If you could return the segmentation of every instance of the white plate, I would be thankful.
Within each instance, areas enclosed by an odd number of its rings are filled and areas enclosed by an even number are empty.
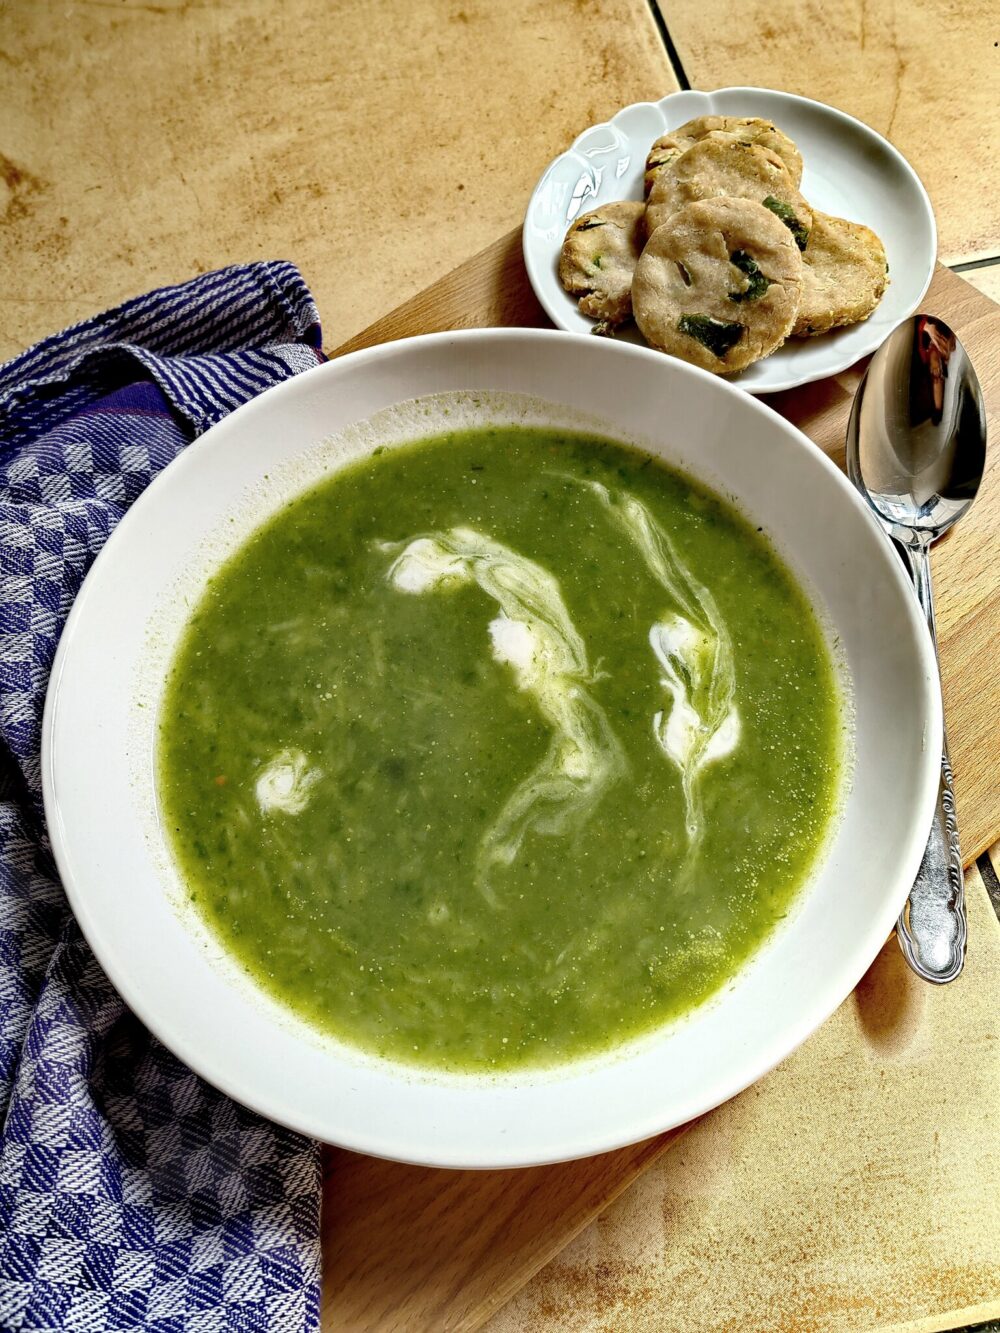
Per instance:
[[[579,215],[614,199],[642,199],[645,158],[654,139],[695,117],[708,114],[761,117],[772,121],[795,140],[805,162],[801,192],[819,210],[868,225],[883,239],[889,264],[890,284],[874,314],[863,323],[815,338],[790,340],[770,356],[729,378],[741,388],[756,394],[783,390],[837,373],[876,349],[893,328],[917,308],[931,281],[937,250],[936,228],[930,200],[914,170],[892,145],[864,124],[832,107],[795,95],[757,88],[729,88],[713,92],[683,91],[656,102],[630,105],[607,122],[588,129],[545,170],[530,199],[523,228],[523,249],[529,279],[542,306],[557,327],[573,332],[591,332],[593,325],[557,280],[558,256],[567,227]],[[632,327],[619,337],[642,344],[641,335]]]
[[[766,1072],[817,1027],[854,987],[892,929],[921,858],[938,783],[942,715],[934,654],[902,566],[848,481],[803,435],[760,403],[704,372],[645,349],[548,331],[494,330],[434,335],[379,346],[324,365],[265,393],[207,432],[156,479],[114,532],[83,585],[60,642],[47,698],[42,742],[45,808],[56,861],[78,920],[105,970],[133,1010],[181,1059],[226,1092],[273,1119],[317,1137],[381,1156],[441,1166],[512,1167],[587,1155],[643,1139],[711,1108]],[[827,857],[781,928],[724,992],[685,1019],[611,1055],[547,1073],[521,1071],[501,1078],[425,1075],[323,1038],[253,984],[194,915],[157,818],[154,761],[157,713],[167,669],[186,618],[214,568],[292,494],[375,447],[463,424],[523,420],[592,428],[651,449],[728,495],[775,540],[841,644],[857,717],[853,783]]]

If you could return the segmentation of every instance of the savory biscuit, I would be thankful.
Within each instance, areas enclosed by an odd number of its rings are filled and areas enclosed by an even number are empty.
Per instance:
[[[645,192],[648,196],[658,170],[697,142],[709,136],[716,137],[722,135],[746,143],[753,143],[770,150],[782,159],[797,187],[801,181],[803,165],[801,156],[794,142],[771,122],[758,118],[743,118],[723,116],[704,116],[690,120],[677,129],[662,136],[654,142],[647,157],[645,180]]]
[[[578,295],[580,312],[610,326],[624,322],[631,314],[631,285],[633,273],[642,248],[644,204],[630,201],[606,204],[579,217],[568,230],[561,250],[558,272],[561,283],[568,292]]]
[[[683,127],[679,131],[663,135],[654,142],[647,156],[644,178],[644,195],[648,198],[659,173],[663,168],[667,167],[703,137],[715,140],[728,137],[717,131],[694,138],[688,138]]]
[[[813,225],[803,257],[804,265],[802,294],[797,319],[792,331],[794,336],[810,336],[824,333],[830,329],[863,321],[874,311],[884,293],[888,280],[885,250],[878,236],[866,226],[818,212],[813,213]]]
[[[795,323],[802,283],[803,259],[790,232],[765,206],[753,200],[725,197],[686,204],[651,235],[636,267],[632,289],[634,316],[639,329],[651,345],[718,374],[729,374],[744,368],[782,343]]]
[[[646,205],[645,227],[649,235],[685,204],[720,196],[743,197],[765,205],[788,227],[800,249],[805,248],[811,223],[811,209],[800,193],[782,160],[768,148],[721,137],[701,139],[658,171]]]

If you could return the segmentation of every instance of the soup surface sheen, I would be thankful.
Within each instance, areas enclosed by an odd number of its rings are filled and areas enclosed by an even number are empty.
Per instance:
[[[516,427],[457,432],[382,451],[341,471],[276,514],[209,582],[171,668],[160,719],[159,784],[162,812],[192,902],[254,979],[313,1024],[362,1049],[394,1059],[460,1072],[555,1064],[617,1045],[687,1011],[723,986],[786,913],[819,853],[838,801],[844,742],[843,707],[828,647],[806,598],[764,538],[716,496],[648,456],[601,438]]]

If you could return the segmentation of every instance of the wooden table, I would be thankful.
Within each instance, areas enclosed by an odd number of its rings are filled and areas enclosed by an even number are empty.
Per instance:
[[[936,205],[943,260],[1000,300],[1000,184],[994,123],[1000,96],[1000,35],[988,0],[899,0],[890,8],[857,3],[825,10],[793,0],[747,0],[736,22],[722,0],[382,0],[339,0],[335,8],[306,0],[157,0],[13,0],[0,10],[0,211],[7,268],[0,292],[0,356],[139,290],[238,260],[285,255],[297,261],[319,301],[329,348],[338,346],[405,299],[416,298],[375,334],[422,329],[445,318],[473,323],[532,323],[511,240],[470,258],[517,224],[537,173],[583,128],[627,104],[681,88],[756,83],[804,93],[843,107],[888,135],[916,166]],[[833,1235],[857,1258],[878,1219],[863,1195],[816,1172],[817,1198],[800,1198],[778,1135],[784,1130],[816,1151],[817,1117],[793,1114],[780,1089],[797,1076],[791,1061],[750,1100],[745,1095],[692,1131],[568,1251],[562,1268],[529,1284],[511,1307],[507,1327],[553,1333],[605,1317],[612,1328],[668,1330],[655,1290],[669,1285],[684,1312],[680,1333],[726,1327],[847,1330],[900,1327],[927,1306],[813,1301],[789,1280],[789,1266],[815,1260]],[[990,789],[996,730],[974,696],[995,692],[997,609],[980,605],[976,585],[960,576],[972,538],[963,527],[941,554],[955,574],[954,596],[942,598],[944,652],[973,655],[982,668],[966,675],[947,707],[982,719],[982,732],[956,734],[966,804],[966,850],[976,850],[991,834],[980,797]],[[467,1308],[493,1306],[660,1152],[649,1144],[580,1176],[572,1206],[547,1212],[543,1190],[509,1191],[507,1220],[528,1219],[527,1260],[484,1295],[483,1236],[469,1238],[457,1265],[474,1279]],[[925,1116],[900,1166],[868,1145],[883,1193],[927,1152],[941,1169],[945,1160]],[[851,374],[815,390],[808,423],[823,443],[833,443]],[[362,1173],[341,1160],[333,1209],[376,1212]],[[964,1296],[984,1310],[972,1265],[939,1285],[936,1307],[958,1315]],[[785,1230],[770,1218],[770,1249],[761,1247],[753,1199],[783,1197],[794,1199]],[[986,320],[967,310],[977,360],[995,373],[999,342],[980,335]],[[979,1119],[997,1108],[965,1063],[957,1070]],[[662,1251],[657,1260],[640,1220],[662,1214]],[[976,872],[971,885],[980,931],[992,929]],[[969,1234],[994,1238],[992,1217],[968,1219]],[[890,962],[888,994],[912,996]],[[904,1302],[913,1254],[896,1259]],[[911,1216],[932,1219],[934,1195],[926,1192]],[[426,1216],[453,1205],[456,1195],[438,1191]],[[432,296],[417,296],[436,278],[450,274]],[[972,1024],[946,1008],[966,1037]],[[887,1031],[909,1020],[906,1002]],[[703,1302],[714,1283],[716,1312]]]
[[[0,8],[0,208],[7,271],[0,292],[0,357],[8,356],[55,328],[155,284],[181,280],[198,270],[263,256],[294,258],[318,298],[329,347],[342,342],[519,223],[532,184],[548,161],[586,127],[631,102],[657,98],[678,88],[757,84],[808,94],[854,113],[893,140],[920,173],[935,203],[945,263],[987,262],[968,276],[996,296],[1000,291],[1000,221],[996,113],[1000,100],[1000,37],[991,0],[896,0],[892,7],[852,0],[829,13],[801,0],[746,0],[735,22],[724,0],[350,0],[331,6],[311,0],[157,0],[11,0]]]

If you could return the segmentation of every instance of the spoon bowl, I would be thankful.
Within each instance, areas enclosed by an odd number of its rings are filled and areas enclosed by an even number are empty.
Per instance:
[[[944,322],[932,316],[917,315],[899,325],[874,355],[855,399],[848,430],[848,473],[893,537],[907,547],[935,541],[963,515],[975,499],[985,468],[986,418],[979,381],[962,344]]]

